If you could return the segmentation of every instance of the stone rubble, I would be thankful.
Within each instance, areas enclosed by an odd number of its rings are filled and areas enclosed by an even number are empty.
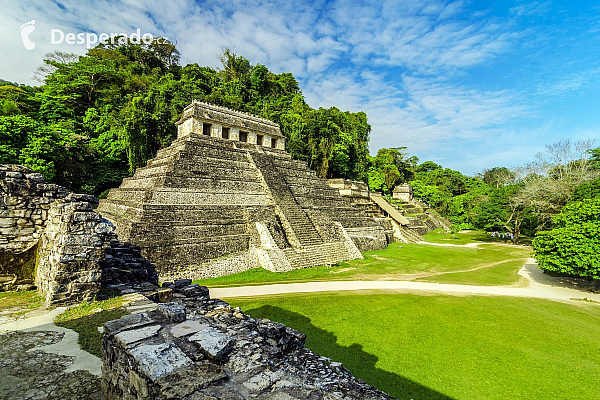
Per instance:
[[[236,399],[391,399],[391,397],[356,378],[341,364],[316,354],[304,347],[306,336],[282,324],[264,319],[254,319],[223,301],[209,298],[206,288],[181,281],[177,283],[166,283],[173,291],[173,303],[161,304],[153,311],[128,315],[106,324],[104,329],[102,390],[107,400],[178,399],[186,400],[207,399],[231,400]],[[186,320],[180,321],[182,310]]]

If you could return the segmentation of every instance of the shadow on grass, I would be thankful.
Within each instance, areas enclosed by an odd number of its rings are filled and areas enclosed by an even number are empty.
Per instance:
[[[443,400],[452,400],[452,398],[399,375],[380,369],[375,366],[378,360],[378,356],[364,352],[362,345],[355,343],[347,347],[339,345],[334,334],[314,326],[309,318],[297,313],[277,307],[267,305],[244,312],[255,318],[264,318],[283,323],[307,335],[307,347],[319,355],[328,357],[335,361],[340,362],[357,377],[392,396],[403,400],[407,399],[422,400],[428,399]]]

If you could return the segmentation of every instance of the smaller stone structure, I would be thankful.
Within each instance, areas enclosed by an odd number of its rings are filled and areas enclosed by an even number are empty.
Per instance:
[[[141,256],[140,249],[128,243],[120,243],[116,238],[114,225],[93,210],[93,205],[99,201],[91,195],[70,194],[54,202],[48,212],[48,223],[40,241],[37,270],[35,280],[39,292],[45,297],[48,304],[69,303],[91,300],[97,295],[102,285],[106,287],[113,284],[148,282],[158,285],[158,279],[154,266]]]
[[[399,200],[405,202],[410,202],[413,198],[413,191],[412,186],[407,183],[403,183],[403,184],[398,185],[394,188],[392,196],[393,199]]]
[[[165,284],[174,290],[174,302],[157,305],[155,310],[126,316],[105,324],[102,351],[102,390],[106,400],[179,399],[185,400],[206,399],[237,400],[251,399],[274,400],[326,399],[330,400],[371,399],[391,399],[391,397],[356,378],[341,364],[319,356],[304,347],[305,335],[280,323],[250,318],[238,308],[232,308],[223,301],[210,299],[206,288],[190,284],[189,279]]]

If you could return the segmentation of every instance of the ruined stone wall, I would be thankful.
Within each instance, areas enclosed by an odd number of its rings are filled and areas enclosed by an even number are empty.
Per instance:
[[[225,400],[264,399],[300,400],[311,399],[345,400],[354,399],[391,399],[391,397],[356,378],[341,364],[317,355],[304,347],[305,335],[279,323],[254,319],[246,315],[238,308],[233,309],[223,301],[210,299],[206,289],[197,285],[182,285],[180,281],[169,285],[174,291],[175,303],[159,304],[154,311],[129,315],[105,324],[102,351],[102,390],[107,400],[178,399],[218,399]]]
[[[36,276],[36,284],[40,292],[49,303],[66,302],[73,302],[93,299],[94,295],[99,291],[101,280],[101,274],[100,261],[104,260],[105,252],[111,240],[115,238],[113,225],[94,211],[92,206],[93,196],[71,194],[51,204],[48,214],[48,225],[40,240],[39,259]]]
[[[158,283],[155,267],[142,257],[139,248],[127,243],[120,243],[116,238],[114,225],[92,209],[99,201],[91,195],[75,194],[62,187],[46,183],[42,176],[25,167],[17,165],[0,165],[0,244],[0,290],[33,289],[33,282],[49,304],[65,304],[92,299],[102,286],[124,283],[149,282]]]
[[[18,288],[29,288],[33,282],[37,251],[37,245],[45,229],[49,210],[52,202],[68,195],[69,191],[57,185],[46,183],[42,175],[24,166],[11,164],[1,164],[0,169],[0,290],[10,290]]]
[[[64,198],[57,200],[52,204],[48,212],[48,224],[40,240],[37,269],[35,280],[38,290],[45,298],[48,304],[68,304],[85,300],[92,300],[98,293],[101,287],[106,287],[117,284],[147,282],[158,284],[158,279],[154,266],[141,256],[140,249],[128,243],[120,243],[117,238],[114,225],[93,210],[93,203],[97,203],[97,199],[90,195],[70,194]]]

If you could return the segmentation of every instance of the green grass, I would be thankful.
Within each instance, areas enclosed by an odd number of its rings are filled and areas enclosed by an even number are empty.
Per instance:
[[[40,307],[42,304],[44,299],[38,295],[36,291],[22,291],[18,292],[0,292],[0,311],[4,314],[21,315]]]
[[[69,308],[63,313],[56,317],[55,322],[56,325],[71,329],[79,333],[79,337],[78,341],[82,349],[99,357],[101,356],[101,349],[102,335],[97,328],[102,326],[107,322],[121,317],[127,314],[126,310],[122,307],[123,301],[122,297],[116,297],[104,301],[84,302],[76,306]]]
[[[467,283],[480,285],[501,284],[510,284],[518,282],[520,278],[517,274],[518,269],[523,265],[530,252],[529,248],[500,245],[486,245],[479,248],[448,247],[419,244],[407,244],[393,243],[383,250],[363,253],[364,259],[345,262],[333,267],[325,267],[301,269],[283,273],[277,273],[258,268],[236,274],[215,278],[199,280],[193,282],[212,287],[217,287],[295,282],[342,280],[417,279],[439,273],[463,271],[484,267],[487,269],[478,273],[470,272],[454,273],[442,278],[439,274],[435,279],[445,280],[450,283]],[[495,266],[495,264],[509,260],[509,263]],[[486,276],[485,271],[490,271],[490,277]]]
[[[524,266],[524,260],[520,259],[504,262],[500,264],[468,272],[452,273],[438,275],[417,279],[419,281],[435,283],[473,285],[496,286],[502,286],[517,285],[520,283],[525,284],[526,281],[517,274],[519,269]]]
[[[249,299],[228,299],[233,306],[239,306],[251,316],[279,321],[307,334],[307,348],[341,362],[358,377],[398,398],[405,399],[600,399],[600,305],[585,302],[568,304],[544,300],[503,297],[399,294],[374,294],[367,292],[292,295]]]

